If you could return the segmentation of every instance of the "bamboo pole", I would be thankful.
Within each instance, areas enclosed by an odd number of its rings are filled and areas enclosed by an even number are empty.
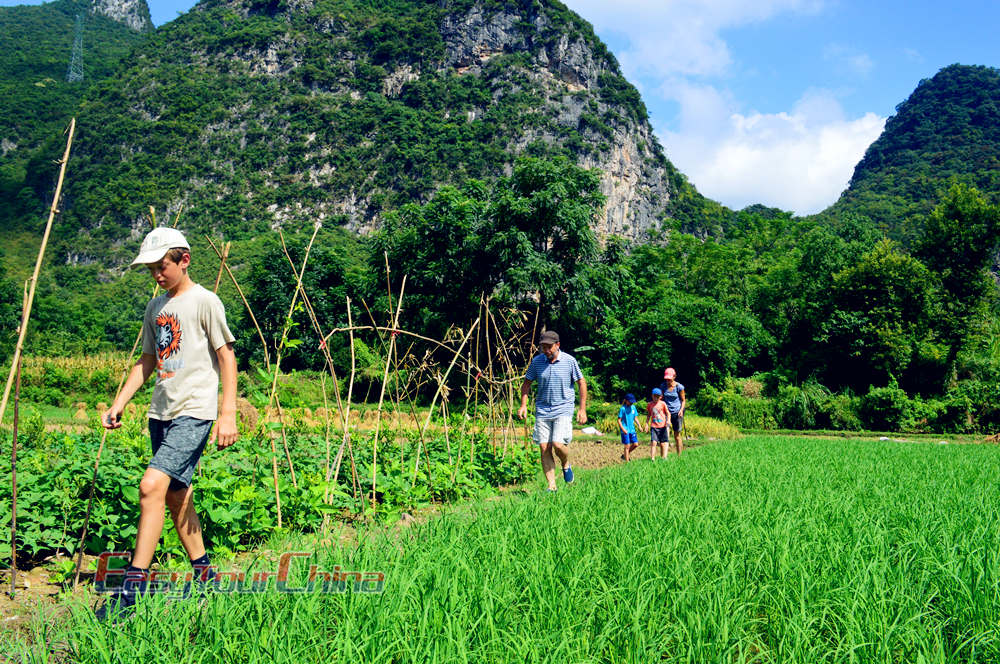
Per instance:
[[[11,458],[11,558],[11,586],[9,596],[13,599],[16,593],[17,549],[16,536],[17,530],[16,526],[17,522],[17,454],[19,429],[21,374],[21,357],[17,357],[14,395],[12,443]],[[27,309],[28,284],[25,283],[22,302],[22,315],[21,326],[25,325],[27,321],[24,315]]]
[[[442,394],[442,386],[446,384],[449,375],[470,338],[474,330],[478,330],[481,319],[477,318],[468,331],[460,346],[455,352],[453,357],[448,367],[443,376],[438,382],[438,388],[435,392],[432,402],[428,410],[428,414],[424,424],[424,428],[428,427],[436,405],[438,396]],[[418,469],[420,451],[418,448],[414,471],[414,484]]]
[[[345,297],[349,329],[351,328],[349,334],[351,362],[351,370],[347,394],[347,402],[344,417],[344,440],[347,444],[351,462],[352,482],[355,503],[357,504],[360,488],[360,482],[358,477],[354,453],[350,435],[349,423],[353,389],[356,376],[356,356],[350,297]]]
[[[485,331],[484,338],[486,346],[487,359],[488,392],[490,437],[491,447],[495,457],[496,449],[496,419],[495,388],[493,384],[494,371],[493,370],[493,350],[490,343],[490,324],[492,317],[490,314],[490,298],[487,296],[484,301],[485,317]],[[496,335],[495,327],[493,331]]]
[[[17,361],[17,369],[15,381],[13,416],[13,425],[11,463],[12,500],[11,507],[11,584],[10,597],[14,599],[16,592],[16,570],[17,552],[16,535],[17,513],[17,481],[16,470],[18,439],[20,393],[21,383],[21,357]]]
[[[237,291],[252,322],[258,334],[264,354],[266,368],[270,373],[271,363],[267,343],[252,308],[239,284],[226,261],[228,250],[225,244],[222,248],[226,250],[225,254],[218,248],[210,237],[206,235],[205,237],[209,244],[220,260],[220,270],[224,267],[226,272]],[[279,486],[278,482],[277,453],[273,438],[269,436],[272,450],[272,480],[275,496],[278,527],[282,528],[282,512]],[[262,420],[260,431],[263,431],[265,424]]]
[[[377,460],[378,442],[381,426],[381,418],[387,380],[396,340],[398,323],[406,284],[406,277],[404,276],[395,314],[392,319],[393,330],[390,334],[390,342],[388,351],[386,355],[386,364],[383,376],[376,417],[376,425],[373,443],[372,479],[371,499],[373,516],[376,508],[376,494]]]
[[[89,490],[88,505],[83,526],[77,548],[77,560],[75,568],[73,586],[74,590],[78,587],[82,563],[85,538],[88,533],[101,457],[109,433],[109,429],[102,429],[102,435],[94,464],[94,468]],[[132,360],[143,336],[141,328],[137,335],[116,389],[116,400],[131,370],[133,364]],[[150,221],[152,228],[156,229],[155,209],[150,205]],[[154,286],[152,297],[156,297],[159,292],[159,286]],[[176,227],[180,216],[179,209],[172,226]]]
[[[331,463],[330,428],[329,405],[328,401],[325,374],[321,374],[321,389],[323,397],[325,462],[324,471],[324,504],[330,505],[332,501],[329,491],[329,486],[331,471]],[[324,511],[321,527],[321,531],[326,531],[329,525],[329,513]]]
[[[267,343],[253,311],[244,293],[228,265],[223,258],[223,254],[209,236],[205,236],[211,247],[220,259],[225,267],[226,272],[240,296],[243,303],[259,336],[264,354],[266,367],[270,372],[271,363]]]
[[[226,263],[231,247],[231,242],[224,242],[222,252],[220,256],[220,264],[212,292],[217,293],[223,273],[226,267]]]
[[[23,309],[22,319],[23,323],[19,332],[11,367],[0,405],[0,422],[2,422],[16,371],[22,354],[30,316],[39,276],[55,215],[59,213],[59,202],[72,143],[75,131],[75,118],[72,118],[68,129],[68,136],[65,151],[61,160],[58,179],[49,214],[30,283],[27,301]]]
[[[503,447],[504,455],[508,447],[508,433],[514,430],[513,418],[515,410],[514,405],[514,393],[512,384],[508,384],[505,389],[507,400],[507,414],[504,426]],[[508,346],[505,344],[498,347],[503,353],[498,359],[502,358],[504,362],[507,375],[511,377],[515,376],[515,371],[508,352]],[[493,316],[492,312],[488,310],[487,312],[494,325],[494,330],[498,329],[496,320]],[[509,329],[509,317],[504,319],[505,324]]]
[[[279,343],[273,368],[272,383],[267,405],[268,409],[275,402],[278,414],[284,449],[289,467],[293,486],[297,488],[297,483],[287,443],[284,416],[277,395],[277,385],[280,372],[280,364],[282,353],[286,345],[291,320],[295,309],[295,305],[302,288],[302,283],[310,252],[321,225],[316,224],[311,239],[307,246],[301,268],[296,275],[296,287],[292,296],[281,339]],[[276,450],[272,436],[268,436],[271,440],[272,453],[276,455]],[[279,237],[284,248],[285,245],[283,235],[279,230]]]

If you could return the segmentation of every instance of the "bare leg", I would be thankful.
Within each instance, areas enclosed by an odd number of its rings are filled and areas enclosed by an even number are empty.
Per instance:
[[[140,516],[137,530],[136,543],[131,564],[136,567],[145,569],[149,568],[159,540],[162,533],[165,517],[165,500],[171,478],[161,471],[153,468],[147,468],[139,485],[140,499]]]
[[[679,457],[683,450],[683,441],[681,433],[678,430],[675,434],[675,438],[677,453]]]
[[[541,453],[541,461],[544,474],[548,484],[548,489],[556,490],[554,467],[555,464],[553,456],[553,443],[542,443],[539,445]]]
[[[668,453],[669,445],[668,443],[660,443],[661,458],[665,459],[668,457]]]
[[[205,552],[200,521],[193,505],[193,487],[189,487],[175,491],[167,491],[166,502],[170,510],[177,533],[190,559],[195,560],[203,556]]]
[[[555,454],[559,459],[561,463],[561,468],[564,469],[569,465],[569,448],[563,443],[553,442],[552,447]]]

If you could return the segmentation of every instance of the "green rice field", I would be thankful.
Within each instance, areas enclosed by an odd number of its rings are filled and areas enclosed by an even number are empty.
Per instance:
[[[314,559],[294,561],[296,585],[301,587],[310,561],[325,569],[383,572],[386,579],[382,593],[216,594],[206,600],[148,601],[130,621],[111,627],[98,624],[82,604],[56,621],[37,621],[34,634],[0,634],[0,649],[16,661],[144,662],[636,662],[877,662],[1000,662],[1000,450],[996,446],[919,444],[758,436],[693,448],[681,457],[577,473],[577,483],[546,495],[540,483],[497,499],[457,506],[419,525],[368,536],[358,546],[316,551]]]

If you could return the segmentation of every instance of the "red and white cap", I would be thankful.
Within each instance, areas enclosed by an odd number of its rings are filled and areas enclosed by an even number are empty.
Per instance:
[[[669,367],[664,370],[664,379],[675,379],[677,374],[674,368]]]

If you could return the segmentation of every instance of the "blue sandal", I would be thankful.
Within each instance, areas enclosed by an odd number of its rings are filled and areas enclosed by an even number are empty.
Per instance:
[[[574,474],[571,466],[566,466],[568,467],[563,468],[563,475],[564,481],[568,484],[574,482]]]

